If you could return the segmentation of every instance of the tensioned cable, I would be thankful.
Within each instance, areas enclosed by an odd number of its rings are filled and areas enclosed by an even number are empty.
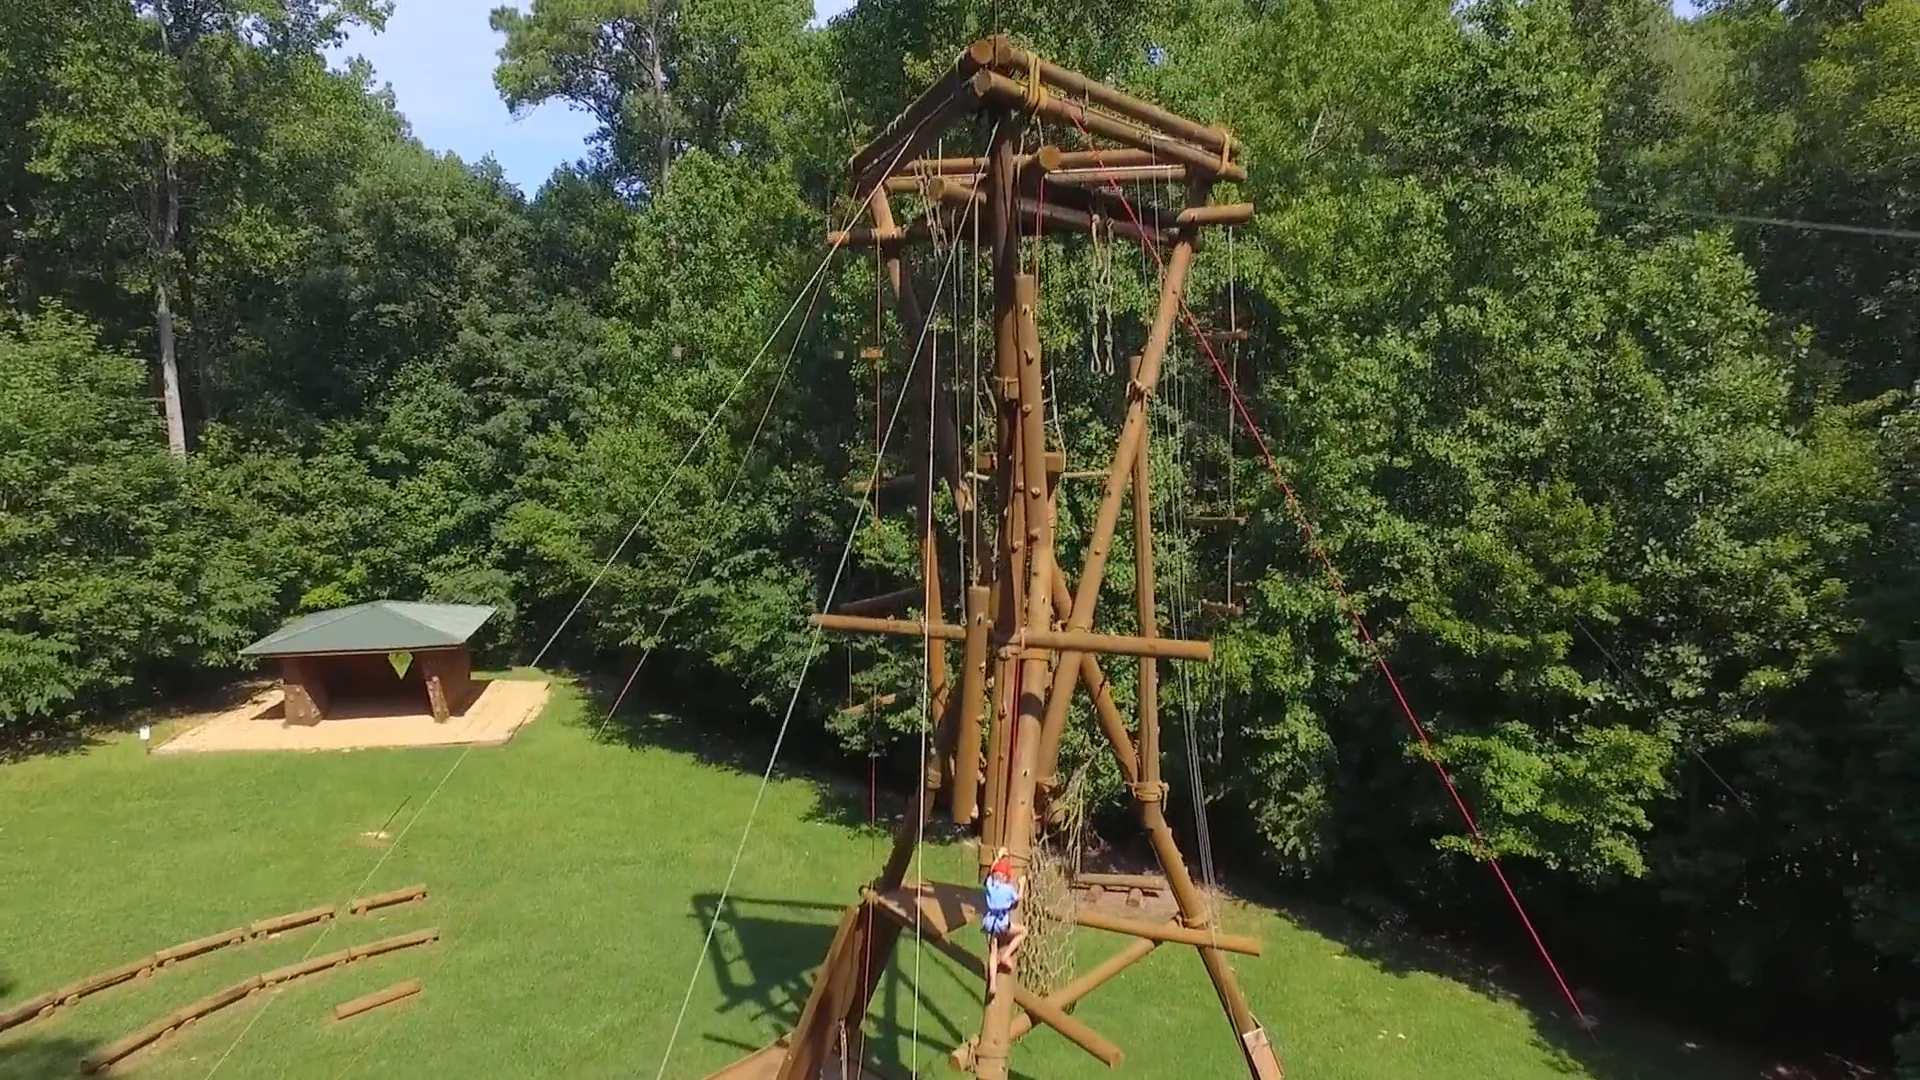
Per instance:
[[[699,434],[675,467],[674,475],[687,463],[724,413],[726,405],[750,377],[755,368],[789,321],[802,300],[812,298],[808,308],[809,318],[820,291],[819,286],[824,282],[824,272],[840,242],[836,241],[827,256],[815,270],[778,324],[718,407],[706,426]],[[587,597],[612,565],[626,545],[650,516],[667,490],[671,489],[672,479],[671,475],[652,501],[637,520],[585,591],[581,595],[566,618],[550,637],[534,659],[531,666],[537,667],[546,653],[584,603]],[[476,744],[468,744],[438,781],[420,808],[382,854],[354,892],[358,894],[399,847],[414,823],[423,815],[437,795],[468,758]],[[208,1071],[207,1078],[211,1079],[276,999],[269,999],[267,1003],[255,1014]],[[302,959],[307,959],[332,931],[334,924],[330,922]],[[630,688],[639,671],[637,667],[615,702],[614,710]],[[613,710],[609,710],[608,715],[599,728],[602,732],[613,715]],[[788,355],[789,367],[795,352],[791,348]],[[800,335],[796,334],[794,343],[797,348]],[[645,663],[647,654],[643,654],[641,664]],[[756,429],[755,440],[760,432]],[[770,397],[769,410],[773,403]],[[782,380],[786,373],[783,368]],[[762,425],[766,418],[763,413]],[[652,651],[649,645],[648,654]]]
[[[779,728],[774,745],[720,895],[715,917],[710,923],[655,1078],[659,1080],[664,1076],[719,922],[719,918],[736,877],[759,809],[762,803],[803,689],[807,672],[815,658],[822,633],[820,627],[815,627],[793,692]],[[933,320],[931,306],[909,362],[907,374],[883,438],[882,451],[891,437],[911,385],[912,375]],[[823,610],[829,610],[843,578],[865,514],[864,501],[856,516],[822,606]],[[936,295],[943,286],[960,246],[955,245],[950,248],[934,291]],[[870,481],[877,485],[881,463],[876,459]],[[963,213],[970,215],[974,210],[971,203]]]
[[[745,384],[760,361],[765,355],[800,305],[801,300],[811,297],[808,307],[809,320],[824,278],[825,272],[830,265],[833,256],[845,242],[845,232],[862,211],[863,204],[855,204],[841,228],[835,231],[827,252],[796,296],[784,315],[766,340],[759,348],[747,367],[715,409],[714,413],[677,464],[668,479],[623,538],[613,553],[595,576],[536,656],[532,666],[536,666],[581,608],[589,595],[609,570],[622,551],[645,522],[671,487],[674,479],[690,459],[699,446],[712,431],[725,411],[726,406]],[[469,744],[431,792],[419,811],[411,818],[400,834],[383,854],[355,892],[360,891],[398,847],[412,826],[425,811],[432,800],[446,784],[471,753],[475,744]],[[209,1080],[271,1005],[270,1001],[250,1019],[248,1024],[222,1054],[207,1075]],[[901,145],[886,169],[889,174],[895,169],[911,144],[910,138]],[[787,359],[787,368],[790,366],[802,334],[797,332]],[[348,1065],[348,1070],[377,1042],[378,1037],[365,1047]],[[763,413],[760,422],[763,426],[772,408],[773,399],[770,395],[767,413]],[[450,944],[447,950],[443,951],[439,964],[444,964],[446,958],[453,950],[454,946]],[[333,925],[329,924],[321,936],[321,941],[332,931]],[[634,675],[630,677],[626,686],[630,687],[638,672],[637,666]],[[516,870],[519,863],[508,871],[509,876]],[[758,438],[759,430],[757,426],[754,440]],[[782,380],[784,380],[786,368],[783,368]],[[611,719],[612,713],[611,709],[607,720]],[[607,721],[603,721],[601,727],[605,727]],[[743,457],[742,471],[746,462]],[[752,443],[747,450],[750,455]],[[773,395],[778,394],[778,385]],[[347,1070],[343,1070],[342,1076],[346,1075]],[[622,696],[627,692],[623,687]],[[644,654],[641,663],[645,662]]]
[[[717,424],[732,399],[745,384],[793,314],[807,290],[823,277],[834,256],[846,241],[845,233],[862,211],[865,202],[854,204],[842,229],[835,230],[828,250],[806,284],[730,390],[717,406],[705,425],[654,496],[594,576],[566,615],[535,656],[530,666],[536,667],[578,613],[586,601],[660,503],[698,447]],[[882,176],[890,176],[912,144],[920,125],[916,126],[902,142]]]
[[[670,602],[666,605],[640,657],[595,732],[596,741],[604,732],[655,650],[667,623],[678,610],[678,606],[702,562],[719,543],[719,533],[716,529],[709,537],[704,547],[691,558]],[[730,503],[751,462],[753,453],[791,370],[801,340],[817,304],[821,289],[816,288],[806,314],[799,325],[783,366],[752,434],[742,454],[741,460],[720,502],[724,506]]]
[[[777,401],[795,357],[806,326],[810,321],[825,279],[816,276],[810,287],[811,298],[806,313],[790,347],[784,365],[759,419],[754,432],[743,453],[741,462],[722,502],[729,500],[748,467],[753,450]],[[595,732],[593,739],[597,740],[612,720],[624,698],[636,681],[641,670],[654,651],[655,646],[652,642],[657,640],[667,621],[691,580],[699,562],[712,548],[714,541],[710,541],[708,547],[695,555],[689,563],[687,571],[680,584],[673,600],[668,605],[659,623],[655,628],[653,637]],[[347,1076],[362,1058],[384,1039],[387,1032],[396,1021],[399,1014],[395,1014],[386,1021],[386,1025],[354,1055],[337,1075],[343,1077]],[[457,938],[449,942],[434,965],[435,973],[441,968],[456,949],[461,939]],[[469,744],[434,791],[435,794],[472,751],[474,744]],[[393,849],[398,847],[406,832],[426,809],[428,804],[423,804],[420,811],[412,818],[386,854],[390,855]],[[520,864],[515,863],[488,894],[496,897],[500,891],[500,886],[510,879]],[[478,914],[470,925],[469,929],[478,922]],[[426,802],[431,803],[431,795]],[[242,1038],[247,1033],[243,1029]],[[258,1019],[258,1013],[254,1019]]]
[[[1635,204],[1594,197],[1590,201],[1595,207],[1652,213],[1671,213],[1690,217],[1769,227],[1787,228],[1804,231],[1841,233],[1907,241],[1920,241],[1920,231],[1887,227],[1825,222],[1793,218],[1780,218],[1649,204]]]
[[[529,666],[537,667],[633,539],[672,489],[682,470],[726,413],[727,406],[751,376],[808,291],[822,279],[834,254],[844,242],[844,237],[837,234],[828,252],[776,327],[720,402],[716,405],[707,421],[648,503],[535,656]]]
[[[1397,677],[1317,535],[1301,503],[1239,392],[1232,384],[1183,297],[1179,308],[1190,333],[1205,351],[1217,377],[1227,388],[1230,398],[1280,490],[1288,510],[1300,531],[1305,549],[1322,564],[1328,580],[1361,643],[1377,667],[1467,827],[1486,858],[1487,863],[1576,1018],[1591,1032],[1587,1017],[1506,874],[1463,794],[1459,791],[1423,723],[1413,709]],[[1108,182],[1137,227],[1140,219],[1117,183]],[[1092,148],[1098,162],[1102,157],[1090,131],[1076,120],[1083,142]],[[1142,230],[1142,249],[1165,267],[1157,248]]]

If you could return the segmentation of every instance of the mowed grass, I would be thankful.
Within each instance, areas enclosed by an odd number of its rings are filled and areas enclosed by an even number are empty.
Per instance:
[[[801,778],[778,778],[767,790],[717,934],[696,977],[695,964],[760,784],[758,770],[648,742],[597,741],[581,695],[561,686],[549,711],[502,749],[147,757],[133,739],[0,769],[0,1007],[181,941],[260,918],[424,881],[427,901],[210,954],[0,1035],[0,1080],[77,1076],[79,1055],[218,988],[291,960],[431,924],[442,931],[439,943],[370,960],[251,997],[138,1054],[116,1071],[154,1078],[651,1078],[659,1071],[690,983],[693,988],[663,1076],[696,1079],[770,1041],[793,1024],[842,907],[878,869],[887,841],[845,806],[865,799]],[[1746,1080],[1757,1073],[1658,1031],[1609,1022],[1594,1039],[1507,996],[1366,954],[1260,908],[1236,907],[1228,925],[1264,939],[1264,955],[1235,963],[1295,1080]],[[1168,945],[1081,1004],[1076,1014],[1126,1048],[1125,1075],[1143,1078],[1231,1077],[1245,1072],[1194,951]],[[938,954],[902,946],[874,1004],[867,1057],[890,1076],[946,1073],[945,1052],[978,1028],[979,986]],[[1018,1044],[1015,1073],[1031,1079],[1105,1075],[1105,1068],[1044,1027]],[[413,976],[426,984],[421,998],[336,1025],[331,1005]],[[968,851],[950,844],[925,852],[929,877],[970,879]],[[1088,964],[1121,941],[1083,930],[1076,942]],[[384,825],[397,843],[368,838]]]

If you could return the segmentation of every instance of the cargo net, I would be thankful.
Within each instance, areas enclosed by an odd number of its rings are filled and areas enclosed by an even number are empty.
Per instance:
[[[1076,898],[1071,884],[1079,871],[1086,826],[1085,772],[1078,770],[1053,799],[1048,825],[1028,866],[1028,937],[1020,952],[1020,976],[1022,984],[1036,994],[1047,997],[1070,982],[1075,975],[1075,946],[1073,913]]]

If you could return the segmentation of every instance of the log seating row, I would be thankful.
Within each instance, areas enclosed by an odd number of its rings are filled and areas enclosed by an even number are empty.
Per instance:
[[[58,1008],[73,1005],[83,998],[127,981],[146,977],[158,969],[238,943],[272,937],[286,931],[331,920],[336,916],[333,907],[322,906],[255,921],[247,926],[230,929],[178,944],[28,999],[0,1011],[0,1032],[50,1014]],[[427,896],[426,885],[418,885],[353,899],[344,907],[347,915],[359,915]]]
[[[358,960],[438,940],[438,928],[430,928],[343,949],[252,976],[162,1017],[130,1034],[96,1049],[81,1059],[81,1067],[88,1073],[98,1072],[173,1032],[186,1027],[205,1016],[242,1000],[255,992],[302,977],[341,967]]]

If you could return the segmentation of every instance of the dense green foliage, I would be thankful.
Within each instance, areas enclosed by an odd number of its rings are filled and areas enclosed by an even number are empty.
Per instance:
[[[1066,63],[1231,127],[1249,146],[1257,224],[1202,252],[1190,294],[1203,318],[1248,323],[1251,405],[1315,535],[1227,420],[1209,365],[1182,349],[1155,427],[1174,618],[1233,583],[1246,617],[1213,627],[1222,662],[1168,699],[1191,726],[1208,796],[1242,873],[1322,889],[1354,905],[1512,931],[1477,859],[1501,855],[1582,977],[1693,999],[1752,1025],[1848,1017],[1861,1037],[1885,1039],[1920,988],[1920,698],[1920,417],[1907,397],[1920,373],[1920,242],[1714,219],[1712,213],[1912,228],[1920,217],[1920,0],[1782,6],[1731,0],[1685,22],[1650,0],[1371,0],[1333,5],[1120,0],[998,6],[1006,30]],[[845,154],[987,23],[995,5],[961,0],[867,0],[824,29],[797,2],[545,0],[494,14],[506,106],[565,100],[601,122],[588,156],[527,199],[494,169],[425,151],[362,67],[328,70],[319,51],[380,4],[26,0],[0,20],[0,741],[15,749],[61,743],[130,703],[229,675],[237,646],[290,613],[391,594],[500,603],[496,648],[530,657],[601,573],[555,654],[619,675],[656,644],[655,684],[770,724],[813,646],[802,622],[834,577],[905,358],[892,348],[880,401],[858,353],[876,339],[871,262],[842,254],[816,302],[773,333],[819,256]],[[1081,243],[1048,251],[1043,298],[1066,447],[1077,462],[1105,454],[1118,394],[1086,366],[1093,265]],[[835,644],[813,668],[801,720],[854,753],[897,746],[918,723],[911,692],[876,721],[837,708],[910,682],[911,650]],[[898,586],[914,564],[899,515],[858,529],[844,595]],[[1152,267],[1121,252],[1112,297],[1124,350],[1138,347]],[[965,355],[973,267],[919,267]],[[1347,615],[1359,609],[1434,740],[1419,746]],[[1481,817],[1488,851],[1470,841],[1425,758],[1444,761]],[[1232,545],[1181,518],[1230,503],[1251,522]],[[1092,495],[1069,488],[1062,536],[1084,529]],[[1114,781],[1079,739],[1066,749],[1104,792]],[[1104,605],[1127,610],[1124,569]]]

